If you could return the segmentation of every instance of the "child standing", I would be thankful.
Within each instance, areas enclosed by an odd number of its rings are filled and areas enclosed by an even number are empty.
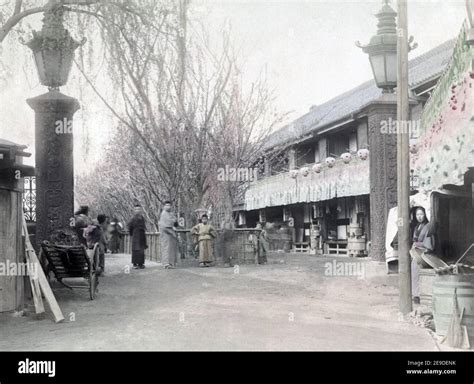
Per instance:
[[[213,260],[213,240],[216,238],[217,234],[213,226],[208,223],[208,215],[203,215],[201,219],[202,222],[198,224],[191,229],[191,234],[198,236],[199,252],[199,261],[201,267],[209,267]]]

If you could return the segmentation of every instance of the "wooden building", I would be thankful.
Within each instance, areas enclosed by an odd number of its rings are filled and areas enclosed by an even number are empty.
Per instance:
[[[436,254],[446,261],[456,261],[474,241],[474,74],[474,46],[468,42],[469,28],[466,23],[462,29],[457,41],[449,64],[427,102],[421,117],[421,129],[411,155],[411,166],[418,177],[418,189],[429,197],[430,205],[430,219],[435,224],[437,241]],[[474,263],[474,252],[471,252],[470,258]]]
[[[371,80],[320,105],[311,107],[308,113],[272,134],[266,143],[264,153],[265,161],[264,172],[256,182],[251,183],[246,193],[244,206],[241,210],[239,220],[251,228],[259,220],[284,228],[293,228],[293,250],[316,253],[347,254],[358,256],[369,255],[376,261],[385,261],[385,240],[386,226],[389,210],[396,205],[397,174],[396,169],[396,94],[385,93]],[[415,126],[403,128],[416,130],[424,105],[450,60],[456,40],[452,39],[409,61],[410,108],[411,120]]]
[[[0,280],[0,312],[21,310],[24,304],[24,277],[18,274],[20,264],[24,262],[25,253],[22,238],[22,205],[23,177],[33,175],[34,168],[23,164],[23,157],[30,157],[29,153],[23,152],[26,147],[4,140],[0,139],[0,269],[1,273]]]

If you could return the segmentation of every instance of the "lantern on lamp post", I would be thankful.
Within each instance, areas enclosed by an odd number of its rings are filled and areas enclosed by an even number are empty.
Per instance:
[[[85,39],[80,42],[75,41],[63,24],[63,17],[64,11],[61,6],[54,6],[44,13],[43,24],[42,28],[40,32],[33,31],[33,38],[25,44],[32,50],[38,74],[41,84],[47,86],[50,91],[59,89],[59,87],[66,84],[73,62],[75,49],[84,43]]]
[[[377,86],[382,89],[384,93],[392,93],[397,84],[397,32],[396,17],[397,13],[390,7],[387,0],[385,0],[382,7],[376,15],[378,21],[377,28],[378,26],[377,34],[373,36],[368,45],[362,46],[357,40],[356,45],[368,54],[374,76]]]
[[[413,41],[413,37],[408,37],[407,14],[407,0],[397,0],[397,13],[388,5],[388,0],[384,0],[382,8],[376,15],[378,22],[377,34],[373,36],[368,45],[363,46],[357,41],[356,45],[369,55],[370,62],[377,87],[381,88],[384,93],[393,93],[394,88],[397,87],[397,122],[408,122],[409,113],[408,52],[418,46]],[[412,311],[411,268],[411,261],[409,253],[410,245],[409,196],[410,189],[409,160],[409,138],[408,133],[398,132],[396,140],[397,168],[397,200],[398,222],[398,259],[400,311],[403,315]]]

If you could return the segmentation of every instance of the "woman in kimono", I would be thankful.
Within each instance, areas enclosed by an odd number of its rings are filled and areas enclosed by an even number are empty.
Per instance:
[[[171,211],[172,206],[170,201],[166,201],[159,220],[160,242],[162,263],[165,269],[171,269],[175,268],[177,261],[178,240],[176,232],[174,228],[178,226],[176,216]]]
[[[266,264],[267,262],[268,241],[267,237],[267,233],[265,229],[264,228],[265,223],[257,223],[256,229],[261,229],[260,234],[258,238],[258,264]]]
[[[199,261],[201,267],[209,267],[213,260],[213,240],[216,238],[217,234],[213,226],[208,223],[208,215],[203,215],[201,219],[202,222],[198,224],[191,229],[191,234],[198,236],[199,248]]]
[[[146,225],[141,206],[135,206],[135,214],[128,224],[128,229],[130,233],[132,245],[132,264],[135,269],[141,269],[145,268],[145,255],[144,253],[147,248],[146,237]]]
[[[430,253],[434,251],[434,247],[435,245],[432,227],[427,218],[425,209],[422,207],[417,207],[415,210],[415,216],[412,241],[413,240],[412,246],[409,254],[412,256],[411,270],[412,282],[412,296],[415,304],[420,304],[419,287],[419,277],[420,267],[418,263],[422,260],[421,254],[426,253]]]

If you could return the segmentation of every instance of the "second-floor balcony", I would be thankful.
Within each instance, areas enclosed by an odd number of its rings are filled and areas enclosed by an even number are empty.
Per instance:
[[[310,164],[298,169],[272,176],[265,177],[255,182],[251,183],[245,195],[245,210],[252,210],[275,206],[281,206],[302,203],[307,203],[327,200],[337,197],[364,195],[370,193],[369,170],[369,159],[363,160],[354,155],[351,160],[346,163],[341,159],[336,159],[331,168],[324,161],[320,165]]]

